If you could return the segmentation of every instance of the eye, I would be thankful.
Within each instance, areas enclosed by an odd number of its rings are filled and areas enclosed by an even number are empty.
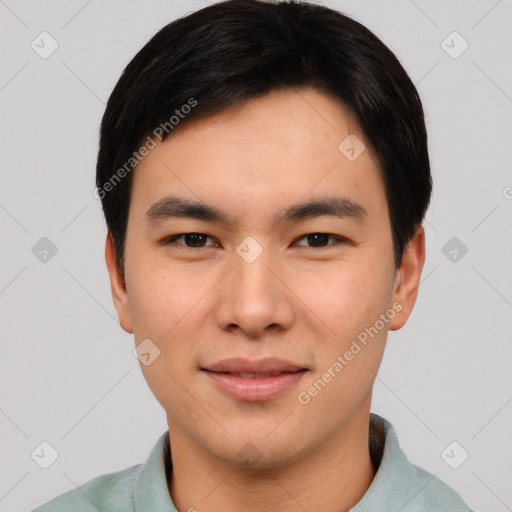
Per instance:
[[[162,242],[163,245],[169,245],[176,243],[187,248],[201,248],[213,246],[217,246],[219,244],[211,237],[202,233],[190,232],[192,233],[184,233],[175,235],[165,238]],[[334,245],[337,242],[349,242],[345,238],[327,233],[311,233],[298,238],[295,244],[301,246],[305,246],[311,248],[320,248]],[[212,242],[210,243],[206,243],[209,238]],[[303,240],[307,243],[298,243]],[[330,238],[333,242],[329,243]]]
[[[328,243],[330,238],[334,239],[337,242],[347,242],[347,239],[339,236],[326,233],[313,233],[302,236],[296,240],[301,240],[305,239],[307,243],[313,244],[309,247],[315,248],[319,248],[324,247],[330,245],[334,245]],[[300,246],[304,246],[305,244],[296,243]]]
[[[205,244],[206,240],[211,237],[205,234],[192,232],[194,233],[186,233],[174,235],[169,237],[162,241],[163,245],[169,245],[174,242],[189,248],[200,248],[202,247],[216,245],[216,243],[209,244]],[[177,241],[182,239],[184,243]]]

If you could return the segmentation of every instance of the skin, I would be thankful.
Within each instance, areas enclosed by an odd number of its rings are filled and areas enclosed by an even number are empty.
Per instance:
[[[275,91],[206,119],[184,124],[148,154],[135,170],[126,238],[124,282],[116,264],[115,249],[108,233],[105,252],[114,303],[123,329],[134,334],[136,345],[148,338],[160,349],[160,356],[142,370],[152,392],[166,411],[174,470],[167,487],[178,510],[259,511],[347,510],[361,500],[375,474],[368,448],[369,416],[372,388],[384,350],[388,331],[402,328],[414,307],[425,256],[425,234],[421,225],[404,252],[400,270],[394,267],[391,229],[383,182],[369,146],[355,161],[349,161],[337,148],[350,132],[365,140],[357,122],[340,102],[326,94],[308,88]],[[251,359],[276,356],[310,369],[296,386],[265,402],[238,401],[221,393],[199,369],[222,359],[239,356]],[[341,194],[358,203],[368,212],[365,220],[324,216],[281,224],[272,220],[275,213],[304,200]],[[169,193],[213,205],[234,217],[230,224],[183,218],[170,219],[153,225],[143,218],[151,205]],[[402,310],[305,406],[296,397],[318,380],[362,332],[396,303]],[[249,265],[235,250],[246,236],[252,236],[262,248],[262,254]],[[200,232],[210,236],[201,248],[182,238],[168,245],[159,243],[171,235]],[[316,247],[304,235],[323,232],[348,239],[346,243],[330,237],[328,246]],[[242,462],[237,452],[250,442],[255,456]]]

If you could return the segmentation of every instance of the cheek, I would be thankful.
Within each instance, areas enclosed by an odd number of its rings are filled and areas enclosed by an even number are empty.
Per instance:
[[[163,341],[171,336],[175,328],[179,329],[182,322],[187,321],[198,310],[196,306],[201,299],[212,287],[211,279],[204,275],[200,275],[192,269],[176,268],[162,265],[161,261],[152,260],[145,263],[139,261],[138,267],[130,275],[131,279],[129,293],[130,304],[136,339],[140,336],[158,339]],[[143,268],[148,270],[142,272]]]
[[[347,268],[345,272],[331,273],[331,281],[319,280],[310,282],[308,288],[310,306],[322,322],[317,319],[313,329],[317,334],[324,324],[329,327],[329,332],[317,339],[315,348],[318,357],[313,372],[300,389],[303,393],[300,398],[309,403],[310,411],[316,411],[322,415],[327,409],[331,412],[325,426],[334,428],[339,417],[356,410],[359,405],[371,395],[371,389],[383,355],[388,328],[388,324],[379,319],[390,309],[391,291],[388,278],[386,273],[368,268],[360,272]],[[317,413],[312,413],[310,417],[316,417]]]
[[[163,351],[158,358],[149,366],[141,365],[141,369],[144,377],[153,395],[167,413],[172,416],[177,423],[181,422],[180,417],[183,416],[183,411],[186,411],[190,421],[200,421],[201,411],[195,405],[189,394],[185,391],[188,387],[186,384],[188,377],[184,377],[183,370],[179,371],[168,359],[168,355]]]
[[[209,292],[218,280],[214,277],[196,269],[172,267],[167,263],[148,258],[145,262],[139,259],[138,266],[131,275],[130,302],[135,337],[137,344],[148,338],[153,344],[155,352],[160,354],[150,366],[141,365],[144,376],[159,402],[178,400],[182,394],[180,383],[193,377],[200,349],[198,332],[205,323],[205,316],[211,308]]]
[[[372,385],[383,355],[391,315],[386,316],[387,322],[381,321],[381,315],[385,315],[390,311],[392,294],[392,283],[387,267],[375,257],[367,259],[368,263],[355,266],[337,274],[337,279],[333,279],[323,293],[328,296],[322,299],[325,321],[336,334],[331,337],[333,341],[324,345],[321,367],[317,371],[322,374],[328,371],[337,375],[329,386],[330,391],[324,394],[318,402],[332,408],[334,400],[341,411],[362,399],[371,392]],[[320,294],[321,289],[317,289],[316,293]]]
[[[316,318],[316,322],[324,323],[324,328],[329,327],[330,334],[340,340],[355,336],[363,329],[377,320],[381,314],[388,308],[392,290],[388,273],[374,261],[364,265],[347,262],[333,266],[306,272],[300,274],[315,276],[305,280],[301,277],[293,285],[297,295],[307,307],[303,312],[310,318]]]

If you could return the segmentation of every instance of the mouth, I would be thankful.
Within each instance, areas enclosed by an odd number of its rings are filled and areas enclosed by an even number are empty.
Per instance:
[[[268,373],[244,372],[210,372],[215,373],[223,375],[228,375],[245,379],[265,379],[281,375],[294,373],[304,371],[308,371],[305,369],[302,369],[294,371],[280,371]],[[209,371],[208,369],[204,371]]]
[[[270,358],[257,361],[252,361],[238,358],[221,361],[206,368],[200,368],[219,391],[236,400],[254,402],[272,400],[298,383],[298,382],[309,369],[280,359]]]

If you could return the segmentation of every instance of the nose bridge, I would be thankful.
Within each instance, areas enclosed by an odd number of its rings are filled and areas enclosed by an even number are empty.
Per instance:
[[[243,241],[236,249],[236,255],[233,255],[233,261],[234,269],[232,277],[232,285],[233,295],[238,297],[238,300],[245,301],[250,301],[254,300],[258,302],[262,305],[273,300],[275,291],[275,276],[269,269],[274,263],[270,250],[265,248],[257,242],[251,237],[247,237],[251,239]]]
[[[248,237],[237,247],[232,259],[232,270],[229,274],[229,279],[225,280],[217,311],[217,319],[219,326],[225,329],[237,326],[251,336],[258,336],[266,327],[278,325],[282,328],[288,328],[293,320],[293,308],[289,298],[286,294],[286,289],[275,274],[279,275],[279,262],[269,249],[265,248],[252,237]]]

